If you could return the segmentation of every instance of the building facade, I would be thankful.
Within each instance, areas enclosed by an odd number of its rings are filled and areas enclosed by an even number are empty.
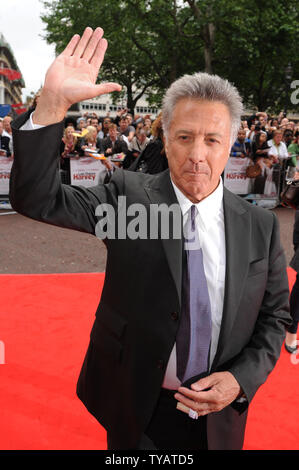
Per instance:
[[[25,86],[25,84],[13,53],[10,46],[5,39],[2,33],[0,33],[0,100],[0,104],[16,104],[22,102],[22,90]],[[14,76],[21,77],[19,78],[14,78]]]
[[[86,113],[95,113],[99,117],[104,117],[108,115],[112,118],[115,118],[118,110],[126,107],[126,100],[123,98],[116,104],[112,102],[111,95],[107,94],[92,99],[83,101],[72,106],[68,112],[68,116],[76,118]],[[156,118],[160,111],[160,109],[149,105],[146,99],[146,97],[142,97],[137,103],[135,109],[135,114],[142,116],[150,115],[152,120]]]

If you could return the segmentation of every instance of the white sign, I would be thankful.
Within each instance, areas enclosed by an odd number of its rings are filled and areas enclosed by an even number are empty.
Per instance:
[[[71,184],[74,185],[87,187],[94,186],[102,182],[103,182],[107,171],[101,160],[97,160],[92,157],[82,157],[78,159],[74,158],[70,159]]]
[[[10,158],[0,156],[0,195],[8,195],[9,193],[9,183],[11,170],[13,161],[13,157],[8,157]]]
[[[230,157],[225,168],[224,173],[224,186],[231,191],[236,194],[248,194],[252,192],[252,179],[246,177],[246,170],[252,159],[248,158]]]

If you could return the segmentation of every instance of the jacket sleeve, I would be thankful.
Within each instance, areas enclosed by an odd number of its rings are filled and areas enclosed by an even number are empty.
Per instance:
[[[31,218],[51,224],[94,234],[96,225],[98,220],[95,214],[97,206],[102,203],[106,203],[116,206],[118,194],[123,183],[122,171],[115,172],[114,179],[107,185],[100,184],[94,187],[88,188],[61,184],[58,168],[58,161],[60,153],[60,147],[64,126],[64,121],[30,131],[19,130],[29,117],[29,113],[24,113],[12,123],[15,154],[10,181],[10,201],[13,208],[18,212]]]
[[[273,213],[273,226],[271,238],[268,269],[268,278],[262,304],[257,319],[253,333],[249,342],[238,356],[234,360],[229,369],[240,385],[249,403],[258,389],[266,380],[268,376],[273,369],[279,357],[281,351],[281,347],[285,337],[285,327],[291,323],[291,318],[289,314],[289,292],[285,258],[283,250],[280,243],[280,238],[278,224],[276,217]],[[242,412],[248,406],[244,403]]]

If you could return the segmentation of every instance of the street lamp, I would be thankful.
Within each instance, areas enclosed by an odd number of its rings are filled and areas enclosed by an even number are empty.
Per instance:
[[[292,76],[292,71],[293,71],[292,67],[290,63],[289,62],[285,70],[285,85],[286,89],[285,100],[285,107],[284,112],[286,117],[289,101],[289,89],[290,83]]]

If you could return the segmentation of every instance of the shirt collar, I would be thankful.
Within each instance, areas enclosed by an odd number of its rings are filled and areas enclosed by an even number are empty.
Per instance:
[[[221,176],[219,183],[216,189],[208,196],[204,199],[198,203],[194,204],[196,206],[199,216],[200,224],[203,230],[208,230],[211,225],[220,212],[223,211],[223,184]],[[171,179],[172,184],[179,204],[182,212],[183,218],[185,215],[193,204],[181,191],[175,184]]]

